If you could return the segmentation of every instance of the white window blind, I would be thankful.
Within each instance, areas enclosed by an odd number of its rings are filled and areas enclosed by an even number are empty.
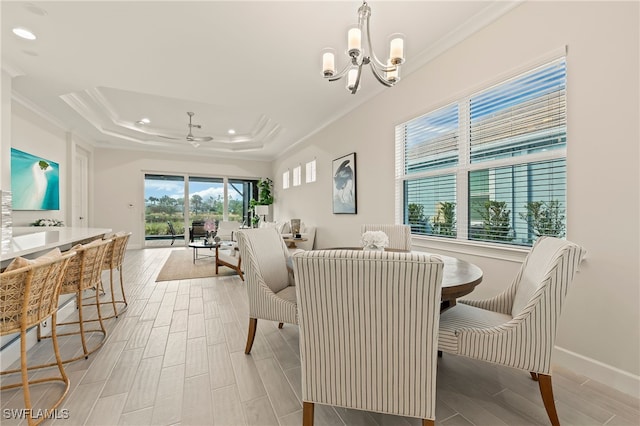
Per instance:
[[[316,181],[316,161],[315,159],[311,161],[306,163],[305,178],[306,183],[311,183]]]
[[[566,62],[564,57],[519,75],[396,127],[396,188],[403,193],[396,197],[404,223],[411,225],[414,234],[516,245],[531,245],[538,235],[565,236],[566,226]]]
[[[434,112],[415,119],[400,127],[404,141],[404,166],[405,174],[415,174],[423,171],[449,167],[458,163],[458,108],[457,103],[440,109]]]
[[[479,162],[531,153],[566,145],[566,102],[565,79],[565,61],[561,60],[537,69],[475,95],[470,98],[470,130],[471,162]]]
[[[301,165],[297,166],[293,169],[293,186],[300,186],[301,184]]]
[[[290,186],[290,176],[289,170],[285,170],[287,171],[283,172],[282,179],[282,188],[284,189],[288,189]]]

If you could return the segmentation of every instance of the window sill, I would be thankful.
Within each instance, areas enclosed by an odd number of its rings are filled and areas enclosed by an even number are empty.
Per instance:
[[[522,263],[531,249],[528,247],[504,246],[503,245],[470,241],[432,237],[412,234],[412,246],[414,249],[427,251],[431,250],[446,251],[455,254],[462,254],[489,258],[519,263]]]

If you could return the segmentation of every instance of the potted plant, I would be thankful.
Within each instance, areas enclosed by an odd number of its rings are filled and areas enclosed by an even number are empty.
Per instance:
[[[260,215],[256,211],[256,206],[267,206],[272,205],[274,201],[272,193],[273,181],[269,178],[263,178],[258,181],[257,185],[258,191],[258,200],[252,199],[250,202],[250,207],[253,212],[252,224],[256,228],[260,221]]]

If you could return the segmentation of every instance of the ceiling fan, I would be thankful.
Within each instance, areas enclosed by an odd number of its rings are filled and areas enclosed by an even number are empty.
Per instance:
[[[189,122],[187,125],[189,129],[188,133],[186,136],[186,140],[191,143],[194,147],[198,148],[201,142],[207,142],[213,140],[213,137],[207,136],[199,137],[193,135],[192,130],[194,128],[201,129],[201,125],[192,123],[193,112],[187,112],[189,118]],[[155,136],[157,136],[168,139],[179,140],[183,138],[181,137],[170,136],[166,134],[154,133]]]
[[[194,128],[201,129],[202,126],[198,124],[192,124],[192,117],[194,116],[194,112],[187,112],[189,117],[189,121],[188,128],[189,126],[189,131],[186,137],[186,140],[191,143],[194,147],[198,147],[200,142],[207,142],[213,140],[213,137],[207,136],[201,137],[197,137],[192,134],[192,129]]]

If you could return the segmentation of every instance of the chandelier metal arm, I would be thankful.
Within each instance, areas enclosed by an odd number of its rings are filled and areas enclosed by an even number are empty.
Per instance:
[[[383,77],[379,72],[377,68],[372,64],[371,68],[370,66],[372,72],[375,77],[379,82],[387,87],[391,87],[393,86],[395,82],[392,82]]]
[[[363,60],[358,67],[358,71],[357,75],[356,80],[351,90],[351,94],[355,94],[357,91],[359,87],[362,72],[362,68],[363,64],[368,63],[368,58],[363,58]]]
[[[336,81],[344,77],[347,73],[352,67],[353,63],[347,63],[340,72],[334,75],[330,76],[324,76],[330,81]]]
[[[364,21],[364,25],[366,26],[366,39],[367,47],[369,55],[373,58],[374,62],[373,61],[372,66],[375,64],[381,68],[385,68],[388,66],[378,59],[373,49],[371,40],[370,31],[370,22],[368,18],[370,15],[370,8],[366,3],[362,6],[366,5],[367,9],[369,10],[368,14],[363,17]]]

